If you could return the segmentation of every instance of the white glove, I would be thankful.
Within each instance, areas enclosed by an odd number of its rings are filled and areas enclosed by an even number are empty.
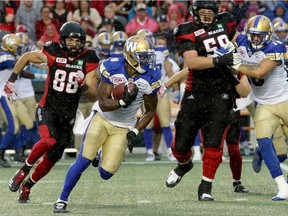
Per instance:
[[[13,82],[6,81],[5,85],[4,86],[4,91],[6,94],[8,99],[11,104],[13,103],[13,99],[12,97],[13,93],[17,98],[19,95],[15,86],[15,83]]]
[[[164,96],[167,90],[167,86],[166,88],[165,83],[163,83],[159,89],[157,93],[158,93],[158,99],[161,100]]]
[[[241,60],[240,55],[239,53],[233,53],[233,65],[229,67],[233,68],[233,69],[238,71],[241,64]]]

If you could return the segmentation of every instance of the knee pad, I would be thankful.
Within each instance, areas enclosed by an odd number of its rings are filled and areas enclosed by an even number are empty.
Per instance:
[[[100,175],[102,179],[107,180],[109,179],[114,175],[105,170],[100,166],[98,168]]]

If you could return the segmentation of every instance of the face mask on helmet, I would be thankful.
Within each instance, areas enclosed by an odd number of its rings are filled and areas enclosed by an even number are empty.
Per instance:
[[[27,34],[22,32],[17,33],[14,35],[16,35],[21,39],[22,43],[18,48],[17,52],[17,56],[18,55],[20,56],[29,51],[31,51],[32,47],[32,44],[29,43],[29,38]]]
[[[63,50],[67,52],[67,54],[72,56],[76,56],[84,50],[85,46],[86,36],[84,30],[80,24],[77,22],[71,21],[63,24],[59,32],[60,40],[60,45]],[[80,40],[80,44],[78,46],[78,43],[72,43],[70,40],[68,44],[67,41],[68,38],[76,38]]]
[[[144,73],[148,70],[154,69],[156,60],[156,56],[151,42],[148,38],[136,35],[131,37],[126,41],[126,42],[124,46],[124,57],[130,65],[140,73]]]
[[[254,49],[258,50],[267,45],[272,39],[273,33],[273,29],[271,21],[266,16],[260,15],[258,15],[253,17],[249,20],[245,29],[248,39],[251,45]]]
[[[97,39],[97,53],[98,55],[109,56],[112,48],[113,46],[113,38],[111,34],[106,32],[101,32],[103,33],[100,33]]]
[[[126,41],[128,38],[127,34],[125,32],[121,31],[116,31],[113,35],[113,51],[119,52],[123,51],[124,47],[124,45]]]
[[[22,44],[22,40],[17,35],[13,34],[6,34],[2,39],[1,43],[2,49],[10,52],[11,54],[16,55],[20,52],[20,45]]]
[[[218,13],[218,4],[214,1],[206,0],[208,1],[202,0],[196,0],[192,5],[190,11],[190,12],[193,17],[195,21],[207,27],[211,25],[214,21],[216,16]]]

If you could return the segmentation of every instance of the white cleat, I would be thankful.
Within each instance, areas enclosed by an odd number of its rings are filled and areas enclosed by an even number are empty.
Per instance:
[[[151,154],[147,153],[146,160],[146,162],[151,162],[155,161],[155,157],[154,153]]]
[[[169,174],[166,181],[166,186],[169,187],[173,187],[175,186],[181,181],[182,177],[176,174],[174,170],[172,170]]]
[[[272,198],[273,201],[280,201],[287,200],[288,196],[288,191],[286,190],[282,190],[284,191],[279,191],[277,195]]]

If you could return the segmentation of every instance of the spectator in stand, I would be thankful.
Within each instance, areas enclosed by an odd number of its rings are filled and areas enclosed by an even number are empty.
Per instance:
[[[115,12],[118,19],[119,17],[119,21],[121,21],[124,26],[127,24],[128,20],[128,16],[130,9],[131,11],[132,5],[132,4],[130,0],[126,0],[122,1],[114,1],[111,3],[109,4],[114,5],[115,9]]]
[[[44,33],[37,42],[36,45],[40,50],[44,45],[45,43],[49,41],[53,41],[59,43],[60,43],[59,39],[59,35],[57,30],[53,23],[49,23],[51,24],[47,24]]]
[[[86,17],[82,17],[81,20],[81,24],[85,31],[86,36],[88,35],[93,38],[94,38],[97,33],[97,32],[94,27],[94,24],[89,17],[85,16]]]
[[[238,32],[242,32],[244,29],[249,19],[253,17],[254,16],[259,14],[258,7],[255,5],[250,5],[247,11],[246,12],[246,17],[242,19],[238,25],[237,24],[237,28],[236,28]]]
[[[276,17],[282,18],[285,23],[288,23],[288,11],[286,5],[282,2],[284,1],[278,1],[275,5],[274,10],[272,11],[268,9],[262,14],[266,16],[272,21],[276,18],[278,18]]]
[[[65,0],[56,0],[54,3],[54,7],[52,9],[52,14],[54,19],[58,19],[60,23],[61,27],[65,22],[69,21],[72,21],[73,19],[73,13],[67,9],[65,4]]]
[[[112,34],[115,32],[115,28],[114,28],[112,20],[107,18],[104,18],[101,25],[101,29],[105,31],[106,32],[108,32]]]
[[[167,48],[169,51],[169,55],[172,59],[176,60],[177,64],[179,62],[178,45],[174,37],[173,33],[173,29],[171,29],[168,25],[168,19],[166,15],[162,15],[157,18],[157,21],[159,25],[159,29],[154,34],[154,35],[156,39],[158,36],[164,36],[168,42],[167,44]]]
[[[153,33],[157,31],[159,27],[157,21],[156,21],[148,16],[146,10],[146,5],[143,3],[139,3],[136,7],[137,13],[136,17],[129,21],[125,27],[125,30],[128,36],[130,36],[136,34],[137,31],[141,29],[146,29],[152,32]]]
[[[35,23],[35,27],[36,35],[37,40],[39,40],[42,35],[44,35],[45,31],[46,31],[46,27],[47,25],[53,23],[56,28],[58,32],[60,30],[61,24],[59,20],[54,18],[51,18],[51,11],[49,6],[45,5],[41,8],[41,19],[40,19]]]
[[[79,4],[78,9],[75,10],[73,14],[73,20],[76,21],[80,22],[82,17],[90,17],[91,22],[93,22],[93,25],[96,30],[100,25],[102,23],[102,19],[99,13],[96,9],[91,7],[91,2],[88,0],[79,0],[78,2]]]
[[[116,13],[115,9],[116,9],[114,5],[113,4],[109,4],[105,7],[104,12],[104,18],[107,18],[111,20],[112,24],[113,28],[114,26],[114,31],[112,32],[119,31],[125,31],[125,24],[121,23],[118,19],[119,18],[115,16],[115,11]]]
[[[185,18],[184,17],[181,13],[180,9],[177,4],[173,4],[169,7],[168,12],[168,26],[172,29],[174,29],[178,24],[183,23],[185,22]]]
[[[35,1],[29,0],[25,0],[21,1],[23,2],[16,13],[15,22],[16,29],[18,25],[23,25],[29,30],[28,33],[29,38],[35,42],[37,41],[35,31],[35,24],[37,20],[41,18],[40,15],[40,10],[33,8],[33,2]]]
[[[1,2],[0,3],[0,30],[4,30],[10,33],[14,33],[15,29],[15,22],[14,24],[15,16],[15,10],[14,8],[16,7],[14,1],[6,0]]]
[[[157,4],[156,17],[158,17],[162,15],[166,15],[168,14],[168,10],[170,6],[174,3],[174,0],[167,0],[163,1],[157,1]]]
[[[151,18],[153,18],[153,12],[151,7],[149,6],[146,6],[147,5],[146,2],[147,1],[141,0],[134,0],[136,1],[132,1],[132,7],[129,12],[128,15],[128,19],[129,21],[133,19],[137,14],[137,9],[138,11],[137,6],[139,4],[145,4],[145,7],[146,5],[145,11],[146,9],[147,15]]]

